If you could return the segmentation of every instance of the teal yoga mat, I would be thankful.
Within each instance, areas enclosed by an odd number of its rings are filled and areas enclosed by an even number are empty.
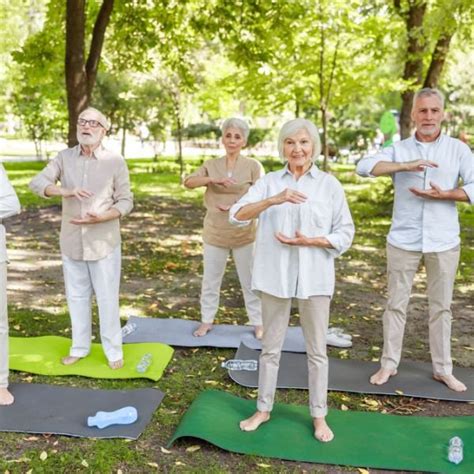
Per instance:
[[[329,443],[320,443],[313,438],[312,420],[307,407],[282,404],[275,404],[271,420],[254,432],[242,432],[239,428],[239,421],[248,417],[255,412],[255,400],[244,400],[228,393],[217,391],[205,391],[198,396],[184,416],[168,445],[183,437],[193,437],[205,440],[221,448],[232,452],[304,462],[389,469],[453,473],[474,473],[474,417],[427,417],[387,415],[376,413],[330,410],[327,419],[335,434],[335,439]],[[447,448],[449,439],[456,435],[464,440],[464,461],[458,465],[451,464],[447,459]]]
[[[10,337],[9,358],[10,369],[42,375],[78,375],[87,377],[113,379],[146,378],[156,381],[160,379],[173,354],[173,348],[164,344],[154,343],[123,344],[124,360],[125,364],[123,368],[115,370],[110,369],[100,344],[92,344],[91,353],[85,358],[72,365],[66,366],[60,363],[61,358],[68,355],[71,343],[70,339],[57,336],[44,336],[40,337]],[[144,373],[136,372],[136,366],[145,353],[152,353],[152,363]]]

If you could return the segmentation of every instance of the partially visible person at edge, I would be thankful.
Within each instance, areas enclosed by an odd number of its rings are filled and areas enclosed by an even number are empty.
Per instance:
[[[14,401],[14,397],[8,389],[9,361],[8,326],[7,301],[7,269],[6,234],[2,221],[7,218],[20,212],[20,204],[17,196],[9,181],[6,173],[2,164],[0,162],[0,405],[11,405]]]
[[[121,268],[121,250],[120,219],[131,211],[133,206],[133,196],[130,190],[129,174],[126,163],[122,156],[108,150],[101,143],[110,126],[105,116],[99,111],[90,107],[80,113],[77,124],[77,146],[62,151],[30,182],[30,188],[41,197],[62,196],[62,218],[60,244],[67,301],[72,325],[72,344],[69,355],[62,359],[62,364],[71,365],[88,355],[91,347],[91,308],[93,292],[96,297],[100,322],[100,334],[103,349],[111,369],[120,369],[123,365],[122,339],[119,310],[119,292]]]
[[[384,345],[380,369],[369,379],[372,384],[381,385],[397,374],[397,370],[400,360],[408,306],[413,280],[422,259],[426,268],[429,311],[429,342],[433,371],[433,378],[447,385],[450,389],[460,392],[466,390],[466,386],[452,374],[453,366],[451,356],[451,306],[454,283],[460,255],[460,232],[456,201],[474,203],[474,159],[467,145],[442,133],[441,124],[444,118],[444,97],[437,89],[425,88],[415,93],[411,116],[416,128],[414,136],[401,141],[373,156],[364,157],[357,165],[357,173],[362,176],[378,177],[387,175],[392,177],[395,193],[391,230],[387,237],[388,300],[383,317]],[[458,185],[461,178],[464,186]]]
[[[254,431],[263,423],[269,420],[273,405],[282,347],[289,322],[292,299],[296,299],[307,350],[308,368],[309,402],[316,440],[328,443],[335,436],[325,420],[327,412],[328,359],[326,352],[326,340],[329,318],[330,301],[334,291],[335,281],[334,259],[350,247],[354,233],[354,226],[342,186],[336,178],[318,169],[313,161],[319,156],[321,148],[317,127],[306,119],[295,119],[284,124],[279,134],[278,147],[280,156],[286,163],[283,169],[268,174],[259,180],[230,210],[230,221],[237,226],[248,226],[254,219],[259,218],[252,283],[252,288],[260,293],[262,301],[263,331],[262,350],[259,363],[259,372],[257,410],[253,416],[240,422],[240,428],[245,431]]]
[[[220,290],[228,256],[232,252],[243,294],[246,310],[250,324],[254,326],[255,338],[262,339],[261,301],[251,290],[251,272],[253,261],[256,224],[238,230],[230,224],[228,213],[230,208],[264,173],[263,166],[256,160],[240,155],[242,148],[246,145],[249,133],[249,128],[246,122],[238,118],[228,118],[222,125],[222,143],[225,149],[225,155],[220,158],[208,160],[198,169],[186,178],[184,184],[189,189],[205,186],[204,202],[206,209],[203,231],[203,275],[200,301],[201,305],[201,323],[193,336],[204,336],[211,330],[219,306]]]

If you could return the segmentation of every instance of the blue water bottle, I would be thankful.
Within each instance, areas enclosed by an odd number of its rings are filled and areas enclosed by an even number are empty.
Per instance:
[[[90,427],[96,426],[100,429],[116,424],[131,424],[135,422],[138,418],[138,414],[136,408],[132,406],[127,406],[120,409],[111,412],[99,411],[93,416],[87,417],[87,425]]]

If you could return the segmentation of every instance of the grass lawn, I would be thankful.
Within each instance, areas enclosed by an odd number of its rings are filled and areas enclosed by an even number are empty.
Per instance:
[[[241,397],[256,398],[256,392],[234,384],[220,366],[220,362],[233,357],[234,350],[176,348],[173,359],[159,383],[143,380],[117,381],[89,379],[80,377],[47,377],[11,372],[10,382],[35,382],[95,388],[117,388],[159,387],[167,395],[139,441],[79,439],[62,436],[0,433],[0,472],[20,473],[93,472],[246,472],[358,472],[355,468],[291,462],[228,453],[199,440],[180,440],[169,450],[164,448],[183,415],[193,400],[201,391],[211,388],[229,391]],[[177,164],[170,158],[158,161],[130,160],[129,165],[135,198],[135,211],[122,222],[123,279],[121,297],[122,317],[132,314],[166,318],[172,316],[199,320],[200,278],[202,271],[200,233],[203,219],[202,192],[186,190],[179,184]],[[344,184],[357,229],[354,245],[337,263],[337,290],[332,303],[331,325],[342,327],[354,336],[354,347],[350,349],[330,348],[331,357],[377,360],[380,356],[382,341],[381,319],[385,297],[385,239],[390,223],[390,186],[387,180],[368,181],[356,177],[352,166],[337,165],[332,171]],[[45,164],[32,163],[6,163],[5,167],[23,205],[23,213],[9,221],[9,238],[12,260],[9,278],[9,308],[10,332],[12,336],[70,335],[70,323],[65,303],[58,251],[60,200],[36,198],[26,187],[30,179]],[[473,335],[474,209],[466,205],[459,205],[463,248],[454,301],[453,356],[457,365],[473,367]],[[382,397],[329,392],[330,407],[364,411],[382,411],[407,415],[474,415],[474,405],[411,399],[406,397]],[[404,357],[428,362],[427,308],[425,279],[422,271],[415,282],[404,346]],[[224,280],[218,322],[244,324],[246,319],[234,266],[229,263]],[[306,405],[307,392],[295,390],[278,390],[276,401]],[[98,320],[94,313],[93,333],[98,339]],[[297,323],[297,315],[292,315],[292,324]],[[188,172],[196,162],[187,164]]]

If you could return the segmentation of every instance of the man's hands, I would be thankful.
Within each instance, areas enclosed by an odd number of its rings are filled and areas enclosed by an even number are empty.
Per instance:
[[[401,163],[400,164],[402,167],[401,171],[407,171],[418,172],[423,171],[427,168],[437,168],[438,164],[432,161],[420,159],[412,161],[409,162]]]
[[[279,231],[275,236],[277,240],[286,245],[297,246],[307,246],[325,248],[333,248],[332,244],[324,237],[308,237],[304,235],[301,232],[297,231],[295,233],[295,237],[291,238],[286,236]]]
[[[76,187],[77,188],[69,189],[60,187],[60,195],[63,197],[67,198],[74,197],[80,200],[87,199],[93,196],[95,194],[94,193],[85,189]]]
[[[431,189],[427,189],[409,188],[410,191],[417,196],[425,199],[442,200],[447,199],[447,193],[434,183],[431,180],[430,183]]]

